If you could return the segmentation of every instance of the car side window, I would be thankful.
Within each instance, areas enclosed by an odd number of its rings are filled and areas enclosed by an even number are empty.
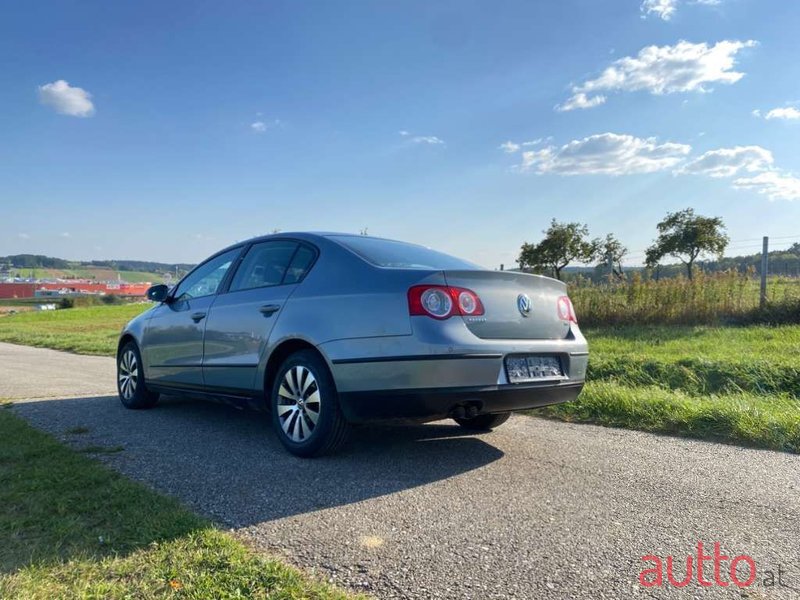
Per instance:
[[[216,294],[226,274],[232,263],[237,257],[241,250],[237,248],[214,257],[190,273],[178,286],[173,296],[177,300],[186,300]]]
[[[230,291],[235,291],[279,285],[283,282],[289,264],[298,247],[297,242],[285,241],[269,241],[255,244],[249,249],[235,274],[230,287]]]
[[[296,283],[303,279],[303,278],[308,271],[317,253],[309,247],[301,245],[295,254],[287,270],[283,283],[287,284]]]

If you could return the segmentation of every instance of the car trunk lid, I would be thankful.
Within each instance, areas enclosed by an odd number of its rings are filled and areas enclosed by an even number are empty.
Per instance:
[[[566,286],[561,282],[550,278],[522,273],[503,271],[455,270],[443,272],[448,285],[470,289],[479,297],[484,307],[484,314],[476,317],[461,317],[471,332],[479,338],[488,339],[564,339],[569,333],[569,321],[560,319],[557,308],[558,298],[566,295]]]

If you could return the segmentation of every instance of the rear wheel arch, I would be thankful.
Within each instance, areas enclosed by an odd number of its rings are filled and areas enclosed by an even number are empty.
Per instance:
[[[271,353],[267,361],[264,374],[263,389],[266,407],[268,407],[270,400],[269,396],[273,386],[275,378],[281,366],[288,357],[297,352],[303,350],[309,350],[315,352],[324,361],[332,375],[329,361],[317,347],[305,340],[298,338],[293,338],[282,341]]]

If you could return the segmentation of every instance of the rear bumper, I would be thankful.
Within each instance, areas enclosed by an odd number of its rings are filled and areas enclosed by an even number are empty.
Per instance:
[[[471,387],[386,390],[349,392],[340,393],[341,405],[347,419],[352,422],[365,422],[377,420],[403,420],[426,421],[449,417],[461,409],[468,408],[480,414],[525,410],[575,400],[584,386],[582,381],[540,384],[511,384]]]

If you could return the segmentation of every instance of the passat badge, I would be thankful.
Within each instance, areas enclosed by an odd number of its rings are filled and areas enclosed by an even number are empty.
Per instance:
[[[517,304],[519,312],[525,317],[529,316],[532,308],[531,300],[527,294],[519,294],[517,298]]]

